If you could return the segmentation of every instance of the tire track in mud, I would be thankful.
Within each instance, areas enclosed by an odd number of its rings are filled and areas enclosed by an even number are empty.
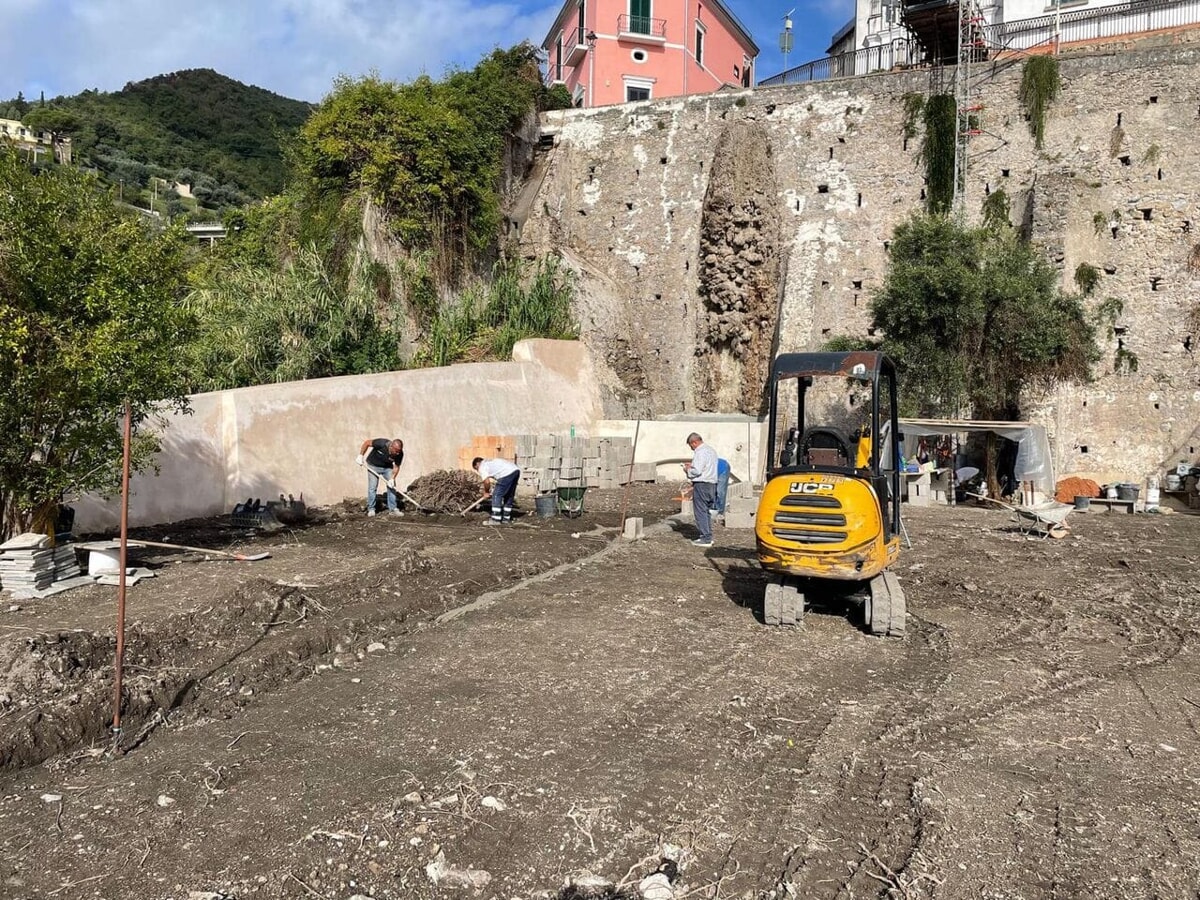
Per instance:
[[[917,797],[919,770],[911,758],[898,749],[879,744],[881,734],[931,704],[948,675],[948,648],[941,630],[911,614],[903,661],[885,673],[887,683],[901,686],[906,696],[902,698],[894,688],[881,697],[868,678],[855,684],[855,693],[868,699],[861,705],[867,714],[866,730],[847,734],[841,746],[828,747],[807,774],[807,790],[820,797],[813,809],[792,799],[784,828],[792,834],[805,836],[773,868],[764,870],[756,886],[760,892],[783,891],[785,896],[857,897],[878,895],[885,890],[892,874],[902,875],[921,846],[926,816]],[[886,714],[881,722],[876,717],[882,700]],[[836,771],[829,771],[840,758]]]
[[[814,825],[799,826],[810,834],[841,834],[844,854],[858,847],[857,860],[833,853],[795,851],[786,857],[776,885],[759,884],[760,889],[785,887],[800,896],[862,896],[907,889],[897,878],[911,886],[925,873],[906,871],[920,852],[927,817],[917,796],[920,776],[905,749],[914,745],[933,753],[970,748],[980,739],[978,727],[999,718],[1099,689],[1119,678],[1168,663],[1182,651],[1187,636],[1146,603],[1133,603],[1133,616],[1089,604],[1077,612],[1051,605],[1045,614],[1031,619],[1026,606],[1002,602],[995,604],[995,613],[1012,616],[1012,623],[991,647],[993,654],[1029,649],[1045,655],[1068,634],[1071,614],[1097,616],[1124,627],[1131,639],[1118,661],[1090,671],[947,710],[937,701],[942,684],[929,691],[930,702],[910,702],[892,711],[887,723],[859,742]],[[1100,853],[1088,843],[1094,820],[1079,803],[1068,809],[1056,800],[1050,809],[1037,811],[1038,822],[1052,813],[1053,838],[1044,856],[1053,861],[1060,854],[1074,861],[1070,869],[1056,868],[1059,896],[1077,896],[1086,878],[1078,861]],[[928,652],[940,636],[917,618]],[[909,656],[924,666],[928,658],[914,652]],[[1041,891],[1047,886],[1035,879],[1028,887]],[[950,651],[942,646],[943,675]],[[1137,643],[1137,636],[1149,634],[1154,640]],[[855,828],[862,840],[845,836]],[[1043,865],[1034,865],[1029,872],[1047,871]]]

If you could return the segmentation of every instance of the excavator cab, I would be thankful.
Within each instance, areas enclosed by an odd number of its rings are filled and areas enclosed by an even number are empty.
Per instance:
[[[862,605],[864,627],[874,635],[903,636],[905,621],[905,598],[896,576],[888,570],[900,553],[900,478],[895,364],[885,355],[876,352],[783,353],[775,359],[770,378],[769,459],[755,526],[758,561],[770,575],[763,605],[766,624],[799,624],[805,611],[805,593],[852,594],[832,588],[858,585],[867,588]]]

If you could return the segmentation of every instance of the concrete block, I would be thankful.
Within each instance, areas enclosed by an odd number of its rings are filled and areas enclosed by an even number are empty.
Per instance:
[[[684,522],[694,522],[694,511],[692,499],[689,497],[681,501],[681,510],[678,519]]]
[[[747,482],[732,482],[728,484],[726,495],[728,504],[728,498],[755,498],[753,483]]]
[[[643,518],[637,517],[635,518],[627,518],[624,523],[624,528],[623,537],[627,540],[633,541],[643,539],[644,535]]]
[[[734,511],[727,505],[724,520],[724,526],[727,528],[740,529],[754,529],[756,521],[756,512],[753,510],[742,510]]]
[[[726,512],[748,513],[752,515],[756,512],[758,504],[758,498],[753,495],[749,497],[741,496],[732,496],[727,493],[726,500]]]

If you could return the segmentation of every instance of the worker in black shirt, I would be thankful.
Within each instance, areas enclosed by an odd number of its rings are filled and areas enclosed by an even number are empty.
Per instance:
[[[375,438],[366,440],[362,443],[356,461],[359,466],[366,466],[368,474],[367,497],[367,516],[375,516],[376,494],[379,479],[383,480],[387,486],[387,503],[389,514],[402,517],[403,512],[399,509],[395,482],[404,454],[402,441],[398,439]]]

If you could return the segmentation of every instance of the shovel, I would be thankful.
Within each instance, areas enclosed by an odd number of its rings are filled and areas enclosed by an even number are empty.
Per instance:
[[[268,558],[270,554],[266,552],[255,554],[243,554],[193,546],[150,541],[134,540],[127,541],[129,546],[152,547],[183,550],[216,555],[240,561],[256,561]]]

